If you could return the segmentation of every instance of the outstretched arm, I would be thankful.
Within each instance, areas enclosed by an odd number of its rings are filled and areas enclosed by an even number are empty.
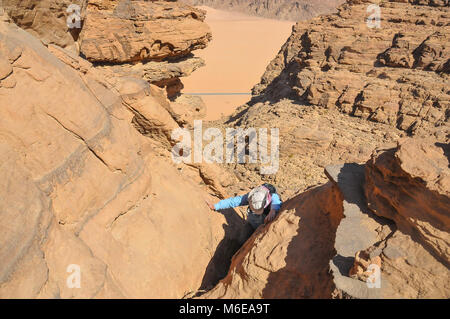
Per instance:
[[[248,194],[247,194],[239,196],[233,197],[219,201],[218,203],[214,205],[214,209],[217,210],[217,211],[240,206],[248,205]]]

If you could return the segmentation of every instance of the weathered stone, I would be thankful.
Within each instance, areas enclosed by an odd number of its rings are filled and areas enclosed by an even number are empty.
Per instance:
[[[365,191],[369,206],[377,215],[386,217],[395,221],[400,230],[412,236],[439,258],[446,264],[450,266],[450,190],[449,145],[437,143],[430,139],[424,140],[407,139],[400,142],[398,147],[387,152],[381,151],[375,152],[367,167]]]
[[[450,133],[450,126],[448,114],[450,107],[450,97],[447,87],[450,62],[450,52],[447,44],[450,38],[449,28],[450,8],[447,1],[349,1],[338,8],[338,13],[319,17],[307,22],[300,22],[293,28],[293,32],[276,57],[267,68],[259,84],[253,88],[254,101],[276,101],[287,98],[329,109],[336,108],[340,111],[373,121],[389,124],[405,131],[412,135],[429,135],[442,136]],[[380,28],[370,28],[364,19],[370,14],[365,11],[371,3],[380,5],[382,15]]]
[[[242,221],[211,213],[204,201],[210,191],[221,197],[221,187],[208,188],[203,182],[198,171],[189,179],[180,174],[179,168],[170,159],[170,130],[179,127],[167,109],[171,106],[161,89],[149,85],[144,79],[122,78],[113,85],[103,78],[89,62],[58,47],[47,48],[36,38],[12,24],[0,22],[0,54],[13,69],[8,78],[14,77],[17,82],[14,88],[0,87],[0,156],[2,163],[0,170],[0,298],[125,298],[180,298],[210,281],[204,278],[206,267],[213,269],[224,266],[211,259],[225,232],[222,226],[226,220],[230,226],[226,240],[240,242]],[[81,289],[72,289],[67,283],[69,276],[79,265],[81,273]],[[148,137],[138,133],[141,128]],[[223,255],[233,254],[232,250]]]
[[[117,0],[111,2],[106,6],[99,6],[96,1],[88,1],[86,16],[80,37],[81,41],[81,51],[89,61],[98,62],[120,63],[138,61],[161,60],[167,58],[179,57],[184,56],[194,50],[204,48],[211,38],[210,28],[203,22],[205,15],[203,11],[175,1],[141,1]]]

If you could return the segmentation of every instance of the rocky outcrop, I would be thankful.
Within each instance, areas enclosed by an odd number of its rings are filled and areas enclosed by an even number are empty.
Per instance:
[[[260,16],[268,18],[295,21],[310,19],[318,15],[332,12],[337,6],[346,0],[317,0],[311,1],[299,0],[295,1],[289,0],[182,0],[182,1],[195,6],[208,6],[219,9],[241,12],[247,14]]]
[[[227,266],[226,262],[212,260],[219,243],[234,247],[231,243],[240,243],[242,221],[238,218],[211,213],[204,203],[204,197],[223,192],[219,180],[206,184],[202,177],[212,173],[230,182],[233,178],[210,167],[176,166],[170,159],[170,130],[179,126],[170,113],[171,104],[160,89],[138,78],[122,78],[114,83],[104,79],[91,63],[56,46],[44,47],[37,38],[11,24],[0,22],[0,156],[2,161],[0,191],[0,298],[42,297],[47,298],[94,298],[151,297],[181,298],[187,293],[211,282],[205,275],[205,269],[220,269]],[[80,274],[80,288],[72,288],[77,282],[72,275]],[[224,221],[230,226],[225,239]],[[229,248],[224,256],[235,253]]]
[[[86,12],[86,16],[81,34],[81,52],[90,61],[97,62],[120,63],[137,61],[156,60],[185,56],[194,50],[204,48],[211,38],[210,28],[203,22],[206,12],[174,1],[111,1],[106,4],[101,1],[89,0]]]
[[[408,139],[402,141],[395,150],[377,151],[366,165],[350,164],[328,166],[325,171],[330,181],[325,185],[311,189],[286,201],[276,220],[266,226],[261,226],[233,258],[229,273],[215,288],[202,296],[208,298],[448,298],[450,294],[450,270],[447,263],[448,257],[448,216],[449,186],[445,184],[439,185],[439,198],[434,197],[434,202],[423,200],[436,190],[436,176],[428,180],[423,173],[439,172],[444,178],[449,170],[448,152],[444,158],[443,151],[428,141]],[[423,160],[407,163],[411,150],[427,152]],[[411,176],[405,171],[400,174],[401,164],[410,173],[414,170],[416,177]],[[395,169],[389,164],[398,160],[398,164]],[[406,220],[410,225],[405,228]],[[440,247],[438,255],[435,250]]]
[[[330,261],[330,268],[333,278],[334,289],[331,296],[335,298],[382,298],[384,290],[371,288],[366,285],[366,280],[371,276],[367,266],[373,263],[375,258],[379,257],[365,250],[387,237],[391,232],[392,223],[377,217],[367,207],[364,196],[364,166],[356,164],[344,164],[326,167],[325,173],[328,177],[339,189],[343,196],[343,217],[337,228],[334,242],[335,254]],[[384,288],[386,284],[383,280],[381,284]]]
[[[269,182],[276,185],[284,198],[290,198],[314,185],[320,185],[329,181],[323,173],[325,167],[334,163],[363,163],[370,159],[373,150],[384,145],[390,145],[406,133],[386,124],[369,122],[361,118],[351,117],[336,110],[330,110],[306,106],[287,100],[283,100],[276,103],[267,102],[244,106],[239,110],[223,124],[215,122],[210,125],[217,128],[223,126],[224,131],[227,127],[248,128],[279,128],[279,168],[276,174],[270,175],[259,175],[261,164],[228,164],[228,168],[239,178],[241,187],[247,188],[262,182]]]
[[[142,62],[131,64],[108,65],[98,66],[98,68],[105,78],[113,80],[122,77],[134,77],[141,78],[152,84],[156,85],[160,87],[165,87],[168,97],[171,98],[175,97],[184,87],[180,79],[182,77],[186,77],[188,76],[197,69],[205,65],[205,64],[202,58],[189,56],[175,61],[163,61],[159,62],[155,61],[146,62]]]
[[[342,216],[342,200],[338,189],[330,183],[299,195],[286,202],[276,221],[265,227],[260,227],[233,258],[228,275],[213,289],[201,297],[204,298],[326,298],[330,296],[332,291],[331,278],[328,272],[328,263],[334,253],[333,243],[337,226]]]
[[[383,152],[377,152],[368,163],[367,167],[365,192],[370,209],[378,215],[394,220],[400,230],[413,237],[444,263],[448,268],[450,264],[450,168],[449,163],[450,148],[449,144],[435,143],[431,140],[425,140],[417,141],[409,139],[401,142],[398,148]]]
[[[32,0],[27,1],[5,0],[1,5],[16,24],[38,37],[47,45],[56,45],[69,50],[104,68],[111,68],[112,77],[127,76],[140,77],[157,86],[166,88],[169,97],[175,97],[183,87],[180,77],[187,76],[205,63],[200,59],[192,57],[191,51],[206,47],[211,38],[211,33],[207,24],[203,22],[205,18],[205,12],[176,1],[158,0],[154,1],[134,0],[118,0],[104,1],[92,0],[66,1],[46,0],[42,1]],[[71,5],[78,5],[80,26],[69,27],[67,20],[77,12],[69,10]]]
[[[78,37],[80,29],[68,29],[67,20],[73,12],[66,12],[71,4],[79,5],[81,18],[85,16],[85,9],[87,4],[87,0],[29,0],[25,1],[19,0],[1,0],[0,6],[4,8],[11,18],[16,24],[42,40],[46,44],[54,44],[75,52],[79,51]]]
[[[338,8],[338,13],[319,17],[307,22],[300,22],[293,28],[293,32],[276,57],[267,68],[260,83],[254,87],[253,92],[256,101],[263,100],[276,101],[283,98],[289,98],[303,103],[328,109],[336,109],[341,112],[372,121],[389,124],[414,135],[434,135],[438,139],[442,139],[450,132],[449,121],[450,96],[447,87],[449,74],[450,52],[445,44],[449,42],[449,26],[450,9],[447,1],[350,1]],[[373,21],[374,10],[367,12],[370,4],[379,4],[381,13],[380,28]]]

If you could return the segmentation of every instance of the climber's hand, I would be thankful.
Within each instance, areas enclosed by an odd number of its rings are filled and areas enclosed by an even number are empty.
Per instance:
[[[213,204],[207,200],[205,198],[205,202],[210,209],[214,211],[215,211],[215,208]]]
[[[269,223],[269,222],[273,221],[276,215],[276,211],[272,209],[266,217],[264,221],[265,223]]]

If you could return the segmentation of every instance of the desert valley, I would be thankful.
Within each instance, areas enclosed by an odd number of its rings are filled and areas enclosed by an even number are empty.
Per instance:
[[[205,298],[290,298],[409,298],[450,298],[450,6],[449,0],[331,0],[323,1],[249,0],[0,0],[0,298]],[[246,193],[265,182],[273,185],[282,205],[272,219],[251,230],[248,223],[251,208],[245,206],[214,211],[211,204]]]

